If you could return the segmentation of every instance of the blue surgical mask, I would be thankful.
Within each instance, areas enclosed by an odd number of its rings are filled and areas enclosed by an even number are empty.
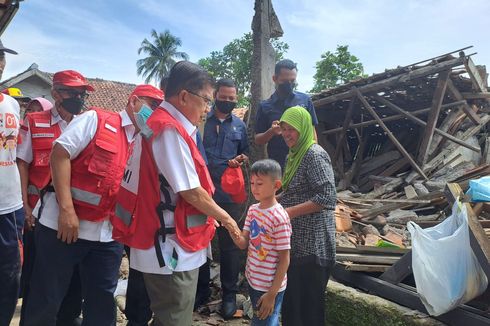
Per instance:
[[[147,125],[147,121],[153,112],[153,111],[148,105],[144,104],[143,103],[140,109],[137,113],[134,113],[136,122],[136,124],[140,130],[140,131],[144,137],[149,138],[152,136],[153,132]]]

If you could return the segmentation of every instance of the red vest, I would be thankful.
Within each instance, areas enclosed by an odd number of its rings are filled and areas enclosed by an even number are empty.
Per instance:
[[[154,161],[152,149],[153,136],[148,140],[139,138],[140,143],[136,143],[132,155],[128,161],[128,166],[132,165],[134,169],[126,171],[122,186],[118,195],[115,212],[110,218],[113,225],[113,238],[131,247],[139,249],[147,249],[157,245],[159,241],[159,235],[164,236],[166,232],[175,233],[180,246],[186,250],[192,252],[206,248],[209,244],[215,233],[214,219],[206,216],[188,203],[179,194],[174,212],[175,231],[169,231],[163,224],[162,210],[168,209],[173,210],[169,202],[163,203],[160,196],[160,182],[164,176],[159,176],[158,169]],[[211,196],[214,191],[214,187],[205,162],[195,142],[188,134],[182,125],[164,109],[158,108],[150,117],[147,123],[154,135],[160,134],[164,129],[173,128],[181,135],[189,147],[201,185]],[[130,182],[129,178],[134,178],[137,173],[137,182]]]
[[[44,111],[26,114],[26,119],[28,122],[31,134],[33,159],[29,166],[28,181],[28,201],[31,208],[34,208],[39,198],[39,194],[40,190],[47,186],[51,179],[51,174],[49,160],[53,142],[61,135],[61,129],[58,124],[51,125],[51,110]],[[28,127],[20,127],[24,128]]]
[[[105,111],[101,109],[95,109],[98,119],[97,130],[95,136],[87,146],[71,163],[71,192],[76,213],[80,219],[96,222],[103,220],[108,217],[114,207],[116,196],[119,189],[127,158],[128,150],[128,141],[124,129],[121,125],[121,117],[118,113]]]

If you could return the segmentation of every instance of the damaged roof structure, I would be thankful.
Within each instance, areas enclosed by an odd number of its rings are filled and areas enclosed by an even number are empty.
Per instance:
[[[369,176],[392,177],[404,173],[405,181],[411,183],[416,180],[428,181],[450,163],[454,167],[456,162],[461,163],[467,156],[464,152],[455,154],[448,160],[451,153],[464,149],[479,154],[486,139],[478,138],[478,145],[472,137],[483,135],[482,131],[489,120],[487,113],[490,108],[490,94],[487,89],[487,75],[484,66],[476,66],[470,56],[459,50],[454,52],[411,65],[394,69],[342,85],[313,96],[313,101],[319,117],[319,142],[330,154],[339,182],[338,186],[340,190],[351,188],[355,190],[368,191],[374,188]]]
[[[465,54],[468,47],[453,52],[350,82],[312,96],[319,122],[317,128],[319,144],[329,152],[336,177],[338,196],[338,204],[335,214],[337,222],[337,263],[332,275],[337,279],[414,309],[425,311],[412,283],[402,283],[411,273],[411,241],[406,227],[407,221],[413,221],[424,227],[434,226],[446,218],[451,212],[452,203],[464,197],[469,180],[490,174],[490,138],[487,127],[490,117],[490,93],[488,89],[486,67],[474,64],[471,54]],[[487,276],[490,277],[490,203],[471,204],[466,201],[472,248]],[[437,318],[452,326],[467,321],[486,324],[490,318],[488,301],[483,311],[472,308],[482,303],[473,301]]]

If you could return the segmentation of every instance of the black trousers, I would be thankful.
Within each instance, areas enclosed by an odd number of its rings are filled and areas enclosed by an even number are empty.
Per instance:
[[[323,267],[313,262],[299,265],[290,265],[288,270],[287,277],[288,278],[282,308],[282,326],[321,326],[325,325],[325,310],[326,298],[325,294],[328,281],[331,272],[329,267]]]
[[[36,257],[30,284],[31,288],[25,314],[25,326],[52,326],[56,325],[58,311],[69,287],[75,265],[79,265],[83,300],[83,326],[116,326],[116,309],[113,294],[117,286],[123,248],[121,244],[115,241],[107,242],[91,241],[80,239],[71,244],[66,244],[57,238],[57,231],[38,224],[35,229]]]
[[[61,304],[57,317],[57,325],[59,326],[72,325],[75,319],[80,316],[82,308],[82,299],[80,275],[78,265],[74,269],[72,277],[68,291]],[[34,231],[25,230],[23,235],[24,243],[24,262],[22,267],[21,282],[21,293],[23,298],[21,310],[20,326],[24,326],[25,310],[29,299],[30,285],[30,280],[34,266],[36,247],[35,248]]]
[[[238,291],[238,281],[240,257],[240,250],[234,243],[227,230],[223,227],[219,227],[217,231],[220,254],[220,278],[223,294],[223,299],[234,298]],[[209,265],[207,263],[200,268],[197,292],[209,290],[210,275],[209,270]],[[229,203],[219,203],[217,204],[232,216],[237,222],[243,213],[242,206],[237,204]]]
[[[145,285],[142,273],[134,269],[130,268],[129,270],[128,283],[126,298],[125,314],[128,320],[127,326],[147,326],[153,315],[150,305],[150,300]],[[125,250],[130,261],[130,248],[125,246]]]

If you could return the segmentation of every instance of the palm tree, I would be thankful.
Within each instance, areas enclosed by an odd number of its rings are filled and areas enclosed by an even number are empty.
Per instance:
[[[143,52],[149,55],[145,58],[137,60],[137,74],[145,77],[145,83],[149,83],[149,81],[153,79],[157,84],[169,72],[172,66],[176,63],[176,59],[188,60],[189,58],[187,53],[177,51],[181,44],[181,39],[173,35],[167,30],[159,34],[152,28],[151,35],[153,39],[153,43],[149,41],[145,38],[142,42],[140,47],[138,50],[138,55]]]

